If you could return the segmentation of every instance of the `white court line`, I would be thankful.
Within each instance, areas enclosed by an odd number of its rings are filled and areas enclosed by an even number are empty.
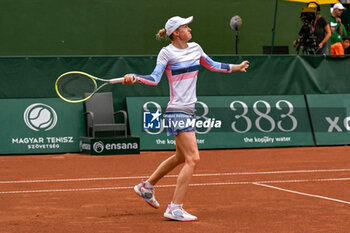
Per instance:
[[[278,171],[256,172],[252,172],[230,173],[223,173],[201,174],[195,174],[192,176],[197,177],[220,176],[225,176],[248,175],[253,175],[276,174],[281,174],[304,173],[310,173],[333,172],[345,172],[350,171],[350,169],[326,169],[322,170],[300,170],[282,171]],[[85,178],[63,179],[51,179],[31,180],[9,181],[0,181],[0,184],[5,184],[26,183],[33,183],[56,182],[67,182],[88,181],[111,180],[116,180],[139,179],[146,179],[149,177],[147,176],[132,176],[128,177],[111,177],[89,178]],[[175,178],[179,175],[168,175],[163,178]]]
[[[311,182],[315,182],[338,181],[346,181],[350,180],[350,178],[329,178],[327,179],[315,179],[293,180],[286,180],[264,181],[252,181],[232,182],[210,183],[205,183],[189,184],[189,186],[208,186],[229,185],[243,185],[250,184],[273,183],[292,183]],[[14,194],[37,193],[60,192],[68,192],[85,191],[89,191],[112,190],[131,189],[134,187],[132,186],[127,186],[123,187],[112,187],[90,188],[82,188],[64,189],[42,190],[23,190],[5,191],[1,191],[0,194]],[[174,184],[170,185],[156,185],[157,188],[163,188],[174,187],[177,185]]]
[[[350,202],[332,198],[318,195],[311,194],[295,191],[287,189],[281,188],[274,186],[268,185],[258,182],[252,184],[265,187],[282,191],[297,194],[312,197],[323,199],[327,200],[341,203],[348,204],[350,205]]]

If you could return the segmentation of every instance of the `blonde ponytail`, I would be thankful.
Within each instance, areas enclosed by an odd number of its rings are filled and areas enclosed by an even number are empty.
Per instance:
[[[156,38],[159,39],[166,38],[167,34],[166,36],[166,31],[163,27],[163,29],[160,29],[156,35]]]

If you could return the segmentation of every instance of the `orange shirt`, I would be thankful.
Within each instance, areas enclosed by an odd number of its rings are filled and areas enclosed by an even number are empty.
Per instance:
[[[331,54],[334,55],[344,55],[344,48],[341,42],[336,42],[338,43],[334,43],[331,47]]]

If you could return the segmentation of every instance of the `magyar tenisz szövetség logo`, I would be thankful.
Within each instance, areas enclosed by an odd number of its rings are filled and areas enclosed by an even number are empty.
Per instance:
[[[50,130],[54,128],[57,122],[57,115],[54,109],[51,107],[47,105],[40,103],[36,103],[27,107],[24,113],[24,120],[26,125],[31,129],[35,131],[46,131]]]

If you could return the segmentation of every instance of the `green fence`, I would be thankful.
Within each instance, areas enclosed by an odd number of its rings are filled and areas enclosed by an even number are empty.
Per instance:
[[[244,60],[249,60],[251,65],[247,73],[234,73],[228,74],[211,72],[202,67],[199,73],[197,87],[197,96],[214,96],[281,95],[320,94],[331,94],[350,93],[350,57],[338,58],[319,56],[212,56],[215,60],[228,63],[239,63]],[[0,86],[0,98],[47,98],[56,97],[54,89],[54,82],[61,73],[73,70],[85,71],[99,77],[110,78],[122,76],[127,73],[149,74],[153,71],[156,61],[156,56],[93,56],[91,57],[0,57],[0,78],[2,82]],[[140,84],[129,86],[116,85],[104,88],[104,91],[113,91],[115,105],[117,109],[126,109],[126,97],[155,96],[169,96],[169,89],[167,79],[164,73],[162,80],[157,86],[148,86]]]
[[[349,57],[340,58],[319,56],[213,56],[214,60],[229,63],[239,63],[244,60],[249,60],[251,65],[247,73],[234,73],[228,74],[211,72],[202,67],[198,75],[197,96],[241,96],[243,101],[249,105],[251,101],[258,101],[257,96],[264,98],[268,96],[283,96],[306,95],[309,102],[315,105],[315,108],[322,107],[332,95],[323,95],[319,98],[308,95],[331,94],[350,94],[350,80],[349,73],[350,61]],[[148,74],[152,72],[156,61],[156,56],[93,56],[89,57],[0,57],[0,78],[2,82],[0,86],[0,98],[2,105],[2,111],[0,117],[5,122],[11,121],[12,115],[5,111],[14,99],[38,99],[57,98],[54,88],[54,83],[58,76],[64,72],[75,70],[85,71],[99,77],[112,78],[122,76],[127,73]],[[311,105],[310,111],[313,129],[315,133],[316,143],[320,145],[331,144],[348,144],[349,120],[349,114],[343,112],[337,119],[334,113],[326,112],[323,119],[317,115]],[[169,97],[169,88],[165,74],[157,87],[140,84],[129,86],[118,84],[107,87],[102,91],[113,91],[115,109],[126,109],[126,97],[161,97],[165,103]],[[331,98],[325,108],[335,105],[341,101],[346,101],[342,104],[347,112],[348,95],[342,95],[338,97]],[[36,138],[40,137],[44,140],[52,135],[38,136],[23,135],[11,142],[11,146],[26,146],[19,138]],[[23,116],[25,110],[23,105],[16,113],[21,119],[16,120],[22,124],[21,128],[25,129],[31,133],[36,133],[24,125]],[[331,127],[334,132],[330,134],[318,133],[318,128]],[[77,105],[65,103],[64,111],[69,111]],[[73,149],[66,149],[70,151],[77,151],[79,146],[75,144]],[[253,136],[248,135],[246,141],[255,140]],[[336,142],[329,141],[328,138],[337,138]],[[322,124],[317,124],[318,119],[324,120]],[[6,150],[2,153],[11,153],[12,149]],[[18,123],[10,123],[17,129]],[[271,105],[275,105],[278,101],[272,100]],[[294,145],[303,145],[296,140]],[[134,106],[128,106],[130,113]],[[64,139],[68,135],[58,135]],[[3,143],[2,149],[9,147]],[[3,128],[2,133],[10,130]],[[335,132],[340,126],[341,132]],[[76,137],[85,134],[79,132]],[[1,135],[2,140],[8,135]],[[40,150],[41,140],[37,146]],[[63,149],[68,143],[59,147]],[[29,101],[25,106],[30,106]],[[34,103],[46,103],[38,101]],[[79,126],[81,131],[83,126]],[[81,117],[80,113],[76,115]]]

